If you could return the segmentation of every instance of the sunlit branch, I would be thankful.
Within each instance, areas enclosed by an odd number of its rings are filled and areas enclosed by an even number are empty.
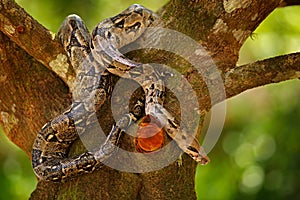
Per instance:
[[[293,54],[285,55],[272,58],[237,67],[229,71],[224,75],[227,98],[234,96],[241,93],[246,90],[265,85],[284,81],[292,79],[300,78],[300,53],[295,53]]]
[[[44,27],[34,19],[22,8],[12,0],[0,0],[0,30],[6,35],[14,42],[23,49],[30,55],[59,76],[70,86],[73,82],[74,77],[74,73],[70,64],[69,63],[66,55],[64,55],[64,51],[62,47],[55,37],[55,34],[52,33]]]

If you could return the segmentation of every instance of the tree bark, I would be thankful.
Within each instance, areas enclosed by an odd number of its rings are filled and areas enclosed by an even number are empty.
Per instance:
[[[0,68],[0,121],[6,135],[30,157],[31,147],[37,132],[45,123],[61,113],[71,102],[72,83],[75,77],[74,71],[68,61],[66,55],[58,41],[50,32],[32,18],[12,0],[0,0],[0,57],[1,61]],[[184,33],[206,48],[220,71],[224,84],[227,98],[237,95],[246,90],[263,85],[279,82],[300,77],[300,53],[282,56],[241,66],[236,66],[239,50],[246,39],[265,18],[277,7],[283,5],[281,0],[240,0],[232,1],[228,0],[204,1],[173,0],[159,10],[158,14],[164,27]],[[142,174],[127,173],[118,171],[105,167],[91,174],[84,175],[64,183],[39,182],[37,188],[32,194],[31,199],[188,199],[196,199],[194,188],[194,179],[196,163],[184,154],[181,167],[176,162],[160,170]],[[198,96],[198,101],[201,105],[202,118],[215,102],[211,103],[205,83],[195,69],[184,60],[164,52],[157,54],[151,50],[128,55],[134,59],[146,62],[161,62],[180,71],[186,79],[190,81]],[[181,114],[175,98],[168,92],[165,106],[177,117]],[[108,131],[113,123],[111,115],[100,114],[106,126],[104,131]],[[84,149],[80,142],[76,142],[70,154],[74,154]],[[126,150],[126,145],[133,146],[126,137],[123,146]],[[286,1],[286,5],[291,4],[295,1]],[[202,125],[201,123],[197,132],[200,133]],[[102,110],[108,110],[108,104]]]

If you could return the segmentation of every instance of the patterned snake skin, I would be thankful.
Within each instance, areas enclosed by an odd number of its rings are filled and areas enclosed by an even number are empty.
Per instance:
[[[73,101],[72,105],[63,113],[44,125],[37,135],[36,139],[33,145],[32,156],[32,166],[38,178],[42,180],[53,181],[62,181],[86,173],[92,172],[103,165],[103,161],[109,158],[117,150],[121,134],[134,122],[141,118],[143,114],[150,115],[160,121],[165,131],[178,145],[181,149],[195,160],[201,164],[205,164],[210,161],[196,139],[195,139],[183,129],[179,133],[179,126],[175,119],[167,110],[163,108],[164,84],[160,77],[159,73],[149,64],[142,64],[129,60],[117,50],[126,45],[131,43],[141,36],[146,28],[153,25],[156,18],[157,18],[153,12],[139,5],[134,4],[118,15],[104,20],[98,24],[91,35],[81,19],[75,15],[68,16],[62,24],[58,34],[61,41],[77,74],[77,78],[74,84]],[[145,100],[141,99],[136,101],[133,109],[114,124],[105,142],[93,152],[87,152],[72,157],[68,157],[68,152],[72,143],[91,126],[99,121],[95,120],[95,114],[110,97],[112,93],[112,74],[125,78],[131,79],[140,84],[145,93]]]

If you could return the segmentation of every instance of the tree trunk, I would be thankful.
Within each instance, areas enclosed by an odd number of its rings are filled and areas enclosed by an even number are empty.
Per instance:
[[[12,0],[0,0],[0,57],[1,61],[0,68],[0,121],[6,135],[30,157],[31,148],[36,135],[42,125],[59,114],[71,104],[72,83],[75,78],[75,73],[68,61],[66,55],[57,39],[30,16]],[[184,0],[173,0],[158,11],[164,28],[176,30],[192,38],[204,47],[208,51],[219,70],[222,77],[227,98],[237,95],[246,90],[259,86],[283,81],[300,77],[300,53],[277,57],[237,67],[238,54],[242,45],[260,23],[278,6],[295,5],[296,1],[269,0],[271,1],[257,0],[192,1]],[[31,199],[196,199],[194,188],[194,179],[196,164],[189,156],[183,155],[181,165],[175,162],[160,170],[140,174],[121,172],[105,166],[92,174],[84,175],[64,183],[39,182],[37,188],[32,194]],[[202,119],[212,106],[223,99],[221,97],[215,101],[211,102],[210,96],[203,79],[193,67],[183,59],[167,52],[147,51],[141,51],[127,55],[138,61],[163,63],[179,71],[192,85],[197,95]],[[178,117],[180,116],[180,109],[174,96],[169,92],[167,94],[165,107]],[[109,111],[109,105],[105,105],[100,116],[105,125],[104,131],[109,131],[113,121]],[[85,149],[79,141],[74,144],[70,153],[74,154]],[[123,148],[133,148],[128,138],[124,138]],[[202,127],[201,122],[198,129],[198,136]]]

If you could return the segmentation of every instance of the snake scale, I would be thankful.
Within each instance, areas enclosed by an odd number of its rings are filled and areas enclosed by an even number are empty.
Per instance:
[[[103,161],[109,158],[117,149],[120,142],[120,138],[124,131],[134,122],[141,118],[144,114],[153,116],[163,124],[163,128],[168,135],[174,140],[183,151],[189,155],[196,161],[202,164],[206,164],[210,161],[196,139],[195,139],[183,129],[179,133],[179,127],[178,123],[167,110],[163,108],[164,84],[158,72],[149,64],[140,64],[128,59],[117,50],[126,45],[131,43],[141,36],[146,28],[152,26],[157,18],[153,12],[140,5],[134,4],[119,14],[113,17],[105,19],[97,25],[91,34],[90,34],[81,18],[76,15],[71,15],[66,18],[62,24],[58,33],[60,39],[76,72],[77,78],[74,84],[73,103],[67,110],[44,125],[37,135],[33,145],[32,156],[32,165],[35,173],[39,179],[49,181],[63,181],[84,173],[89,173],[103,166]],[[95,112],[99,110],[105,101],[109,99],[112,93],[112,76],[115,75],[134,80],[140,84],[145,93],[145,99],[140,99],[136,101],[134,107],[114,124],[104,143],[92,152],[86,152],[72,157],[68,157],[69,148],[73,142],[91,126],[97,122],[94,120]]]

